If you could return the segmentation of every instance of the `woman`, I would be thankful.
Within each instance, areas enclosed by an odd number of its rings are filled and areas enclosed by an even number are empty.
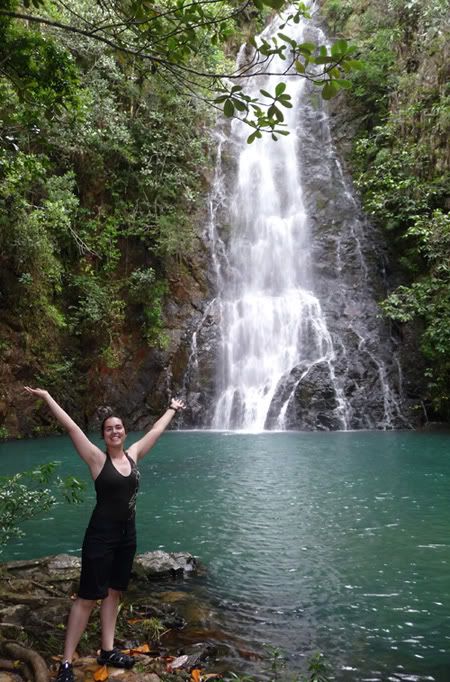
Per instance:
[[[57,682],[74,682],[72,659],[97,600],[102,599],[100,611],[102,639],[99,663],[121,668],[131,668],[135,660],[114,647],[114,635],[121,592],[127,589],[136,548],[135,505],[139,481],[137,463],[153,446],[179,410],[186,409],[182,400],[172,399],[169,407],[164,414],[142,438],[124,450],[126,432],[121,418],[112,415],[105,418],[102,424],[102,433],[106,446],[106,453],[91,442],[80,428],[46,390],[24,387],[27,392],[45,401],[53,415],[69,435],[78,453],[88,466],[95,484],[97,503],[86,531],[82,551],[82,562],[79,591],[70,613],[67,627],[64,653],[57,677]]]

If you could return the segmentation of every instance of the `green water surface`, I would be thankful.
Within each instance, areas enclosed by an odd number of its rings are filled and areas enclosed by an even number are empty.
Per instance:
[[[193,552],[207,565],[207,576],[197,586],[208,599],[221,630],[237,643],[232,651],[238,667],[252,666],[242,658],[242,651],[261,651],[264,642],[281,648],[287,655],[289,668],[299,669],[310,652],[322,650],[332,665],[337,680],[450,680],[450,511],[449,498],[450,464],[448,434],[360,432],[344,433],[274,433],[252,434],[205,432],[166,433],[141,465],[141,490],[138,501],[139,552],[155,549]],[[27,538],[4,549],[3,560],[35,557],[60,552],[78,553],[94,501],[92,485],[79,508],[61,503],[44,518],[26,524]],[[87,471],[66,437],[0,444],[3,475],[7,475],[45,461],[60,460],[64,472],[87,478]]]

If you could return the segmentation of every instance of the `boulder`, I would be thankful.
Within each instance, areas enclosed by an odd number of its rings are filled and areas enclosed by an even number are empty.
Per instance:
[[[286,414],[286,421],[289,428],[305,430],[336,430],[343,427],[338,411],[339,405],[336,395],[335,387],[328,362],[321,362],[312,366],[302,377],[298,382],[288,406]]]
[[[136,556],[133,567],[133,577],[139,579],[151,580],[165,578],[173,578],[184,577],[189,574],[196,572],[198,565],[197,559],[190,554],[181,552],[177,553],[169,553],[159,550],[151,552],[147,552],[143,554]]]

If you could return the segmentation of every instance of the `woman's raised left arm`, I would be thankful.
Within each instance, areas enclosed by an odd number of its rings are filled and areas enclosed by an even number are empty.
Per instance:
[[[139,440],[131,445],[128,449],[128,454],[136,461],[143,458],[154,445],[162,434],[167,428],[178,411],[184,410],[186,408],[184,401],[176,399],[171,399],[169,407],[163,415],[159,418],[148,432]]]

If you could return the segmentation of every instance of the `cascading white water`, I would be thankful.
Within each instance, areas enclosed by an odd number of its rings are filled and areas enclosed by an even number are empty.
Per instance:
[[[240,148],[236,186],[229,201],[229,220],[232,230],[227,256],[227,271],[219,275],[219,304],[222,336],[221,385],[212,424],[213,428],[263,429],[271,403],[280,380],[294,367],[301,365],[305,374],[314,363],[327,362],[333,379],[334,348],[318,298],[313,293],[311,269],[311,236],[303,199],[303,191],[300,173],[296,114],[305,84],[304,79],[287,77],[294,107],[284,110],[291,135],[275,142],[268,136],[250,145],[244,142],[250,131],[239,122],[232,125],[233,143]],[[336,412],[341,428],[347,428],[347,407],[339,386],[334,381],[337,405]],[[254,78],[254,97],[261,89],[274,90],[273,78]],[[285,63],[275,58],[271,64],[271,71],[283,70]],[[275,426],[284,428],[284,408],[279,413]],[[302,41],[305,24],[299,24],[296,39]],[[268,29],[266,39],[276,30],[276,26]]]
[[[239,121],[217,127],[217,157],[204,239],[210,251],[214,281],[210,278],[211,300],[196,311],[190,331],[190,347],[183,387],[189,406],[188,425],[255,431],[266,429],[336,430],[408,427],[408,400],[403,397],[403,380],[392,331],[381,317],[377,302],[385,295],[384,256],[381,240],[364,216],[333,144],[331,118],[320,101],[320,93],[298,76],[283,76],[294,107],[283,110],[291,134],[275,142],[268,136],[248,146],[246,139],[251,130]],[[325,44],[325,35],[313,24],[306,21],[295,26],[295,39]],[[273,91],[279,78],[271,79],[265,75],[253,78],[255,97],[261,89]],[[287,63],[272,59],[270,71],[283,71]],[[275,23],[263,36],[268,39],[278,30]],[[240,60],[245,58],[246,50],[241,50]]]

